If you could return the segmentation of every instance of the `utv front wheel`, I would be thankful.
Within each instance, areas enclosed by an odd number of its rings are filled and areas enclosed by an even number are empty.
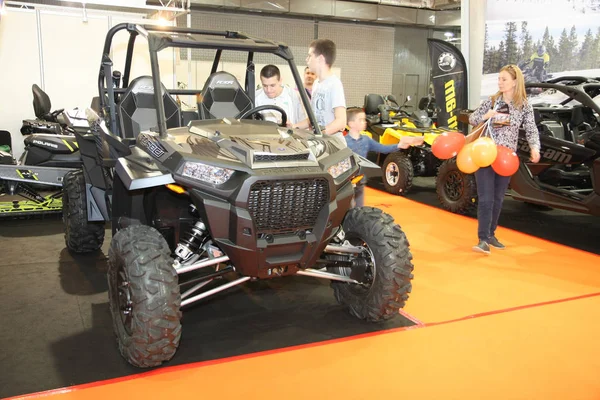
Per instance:
[[[178,276],[172,265],[169,246],[161,234],[153,228],[142,225],[133,225],[117,232],[112,240],[109,252],[108,274],[109,300],[114,330],[122,356],[132,365],[143,368],[157,366],[173,357],[178,347],[181,335],[181,298],[178,283]]]
[[[411,188],[414,174],[413,165],[409,157],[405,154],[401,152],[395,152],[390,154],[385,158],[382,170],[384,187],[389,193],[397,195],[405,195]]]
[[[377,321],[386,320],[398,315],[400,309],[404,307],[412,288],[413,270],[412,258],[406,236],[390,215],[384,213],[379,209],[368,207],[350,209],[344,220],[343,225],[346,240],[353,246],[361,246],[365,249],[357,261],[364,266],[360,271],[356,271],[351,275],[362,284],[354,284],[332,281],[332,286],[337,301],[342,305],[348,307],[350,313],[360,319],[371,321]],[[336,274],[350,276],[352,271],[349,267],[330,267],[329,271]]]
[[[65,229],[65,241],[67,248],[75,253],[83,253],[92,252],[100,249],[103,243],[105,234],[104,222],[89,222],[87,216],[87,212],[86,189],[84,176],[82,170],[76,170],[66,173],[63,180],[63,218],[63,222]]]
[[[443,208],[454,213],[463,214],[468,214],[474,211],[477,205],[477,190],[475,177],[471,174],[466,174],[459,170],[456,163],[456,158],[446,160],[440,165],[436,179],[436,192],[439,200]]]

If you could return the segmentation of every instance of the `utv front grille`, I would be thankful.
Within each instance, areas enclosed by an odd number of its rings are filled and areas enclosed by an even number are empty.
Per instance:
[[[262,154],[254,154],[254,163],[267,162],[276,162],[293,161],[297,161],[308,160],[309,155],[308,153],[300,154],[284,155]]]
[[[248,203],[248,208],[259,234],[270,233],[291,233],[303,230],[312,229],[316,223],[319,212],[327,204],[329,197],[329,185],[327,179],[308,179],[304,180],[284,181],[263,181],[254,183],[251,188]]]

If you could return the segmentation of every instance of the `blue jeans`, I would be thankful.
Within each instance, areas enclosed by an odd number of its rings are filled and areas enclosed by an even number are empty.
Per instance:
[[[481,168],[475,172],[478,198],[478,209],[477,213],[478,221],[478,236],[479,240],[488,241],[488,239],[494,236],[497,226],[503,203],[504,197],[510,181],[510,177],[506,177],[499,175],[490,167]]]

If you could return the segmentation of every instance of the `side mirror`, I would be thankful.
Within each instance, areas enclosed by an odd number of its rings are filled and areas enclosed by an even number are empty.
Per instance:
[[[397,100],[395,96],[393,95],[389,95],[388,94],[387,99],[390,101],[397,104]]]
[[[406,96],[406,102],[408,102],[412,99],[410,95]]]

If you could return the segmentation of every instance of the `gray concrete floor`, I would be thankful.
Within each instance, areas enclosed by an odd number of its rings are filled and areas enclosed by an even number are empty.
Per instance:
[[[110,237],[109,230],[102,251],[92,255],[74,256],[65,249],[61,219],[55,218],[0,221],[0,235],[2,246],[0,264],[0,398],[58,388],[128,375],[146,371],[132,367],[120,356],[112,330],[112,321],[109,311],[106,278],[106,259]],[[349,336],[413,324],[402,317],[382,324],[374,324],[358,321],[337,304],[328,282],[314,278],[298,276],[269,282],[254,282],[234,288],[185,309],[183,316],[183,336],[177,353],[167,366],[220,358]]]

